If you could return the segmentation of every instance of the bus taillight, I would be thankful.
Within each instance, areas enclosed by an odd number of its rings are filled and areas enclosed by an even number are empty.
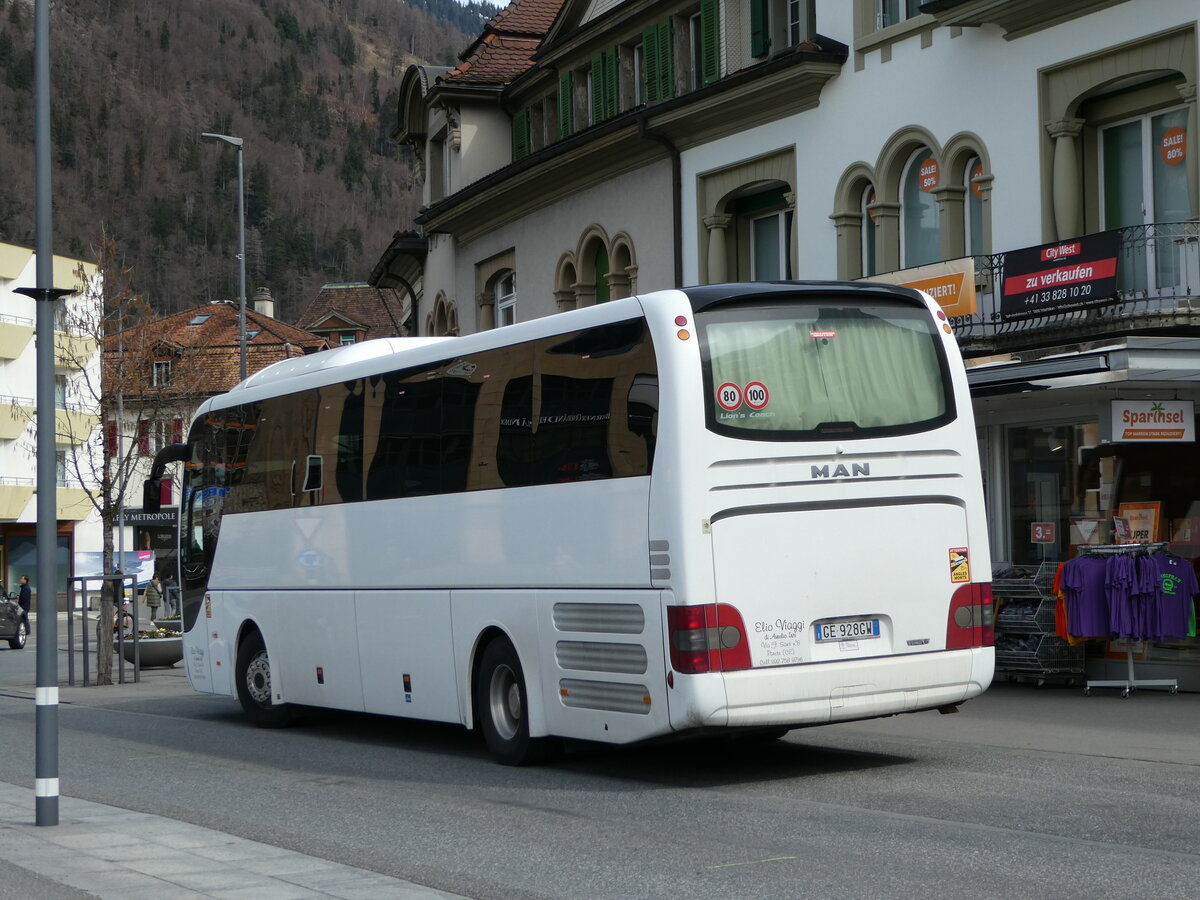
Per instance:
[[[671,662],[674,670],[684,674],[695,674],[751,668],[750,651],[741,614],[733,607],[726,604],[709,604],[700,606],[669,606],[667,610]]]
[[[972,583],[960,586],[952,595],[948,619],[946,649],[958,649],[993,646],[993,635],[994,609],[990,583]]]

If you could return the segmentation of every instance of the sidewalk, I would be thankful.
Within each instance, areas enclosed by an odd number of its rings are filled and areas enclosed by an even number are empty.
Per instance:
[[[178,821],[65,796],[59,798],[59,825],[37,827],[35,790],[0,780],[0,898],[20,897],[24,900],[57,900],[74,897],[97,897],[103,900],[157,900],[183,898],[218,898],[222,900],[298,900],[302,898],[341,898],[363,900],[453,900],[456,896],[390,877]],[[64,676],[60,686],[60,702],[102,705],[120,698],[161,696],[190,691],[182,666],[142,669],[139,682],[133,682],[133,667],[126,663],[126,682],[118,685],[115,660],[112,687],[68,687]],[[31,674],[26,684],[9,683],[6,692],[33,697],[36,680]],[[65,617],[60,617],[60,663],[66,655]]]
[[[455,896],[404,881],[181,822],[68,797],[60,797],[58,826],[35,826],[35,791],[0,782],[0,896],[6,896],[6,863],[47,879],[45,895],[23,893],[24,898],[60,898],[66,887],[103,900],[161,900],[165,898],[221,898],[225,900],[287,900],[326,897],[368,900],[430,900]]]

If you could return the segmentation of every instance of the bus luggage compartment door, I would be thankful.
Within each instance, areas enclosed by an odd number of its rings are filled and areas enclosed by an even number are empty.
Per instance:
[[[752,668],[837,661],[944,649],[950,597],[961,582],[971,580],[965,510],[951,502],[932,500],[847,508],[793,508],[713,518],[713,547],[717,602],[733,605],[741,615],[750,647]]]

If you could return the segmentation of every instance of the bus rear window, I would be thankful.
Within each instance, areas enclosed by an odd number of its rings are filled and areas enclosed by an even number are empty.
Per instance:
[[[937,427],[955,418],[948,370],[935,324],[925,307],[873,298],[863,303],[815,301],[746,306],[725,306],[705,311],[698,316],[706,381],[708,423],[711,430],[744,438],[774,440],[814,440],[912,433]]]

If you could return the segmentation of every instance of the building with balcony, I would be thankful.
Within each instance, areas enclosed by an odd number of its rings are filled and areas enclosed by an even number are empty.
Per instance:
[[[998,571],[1048,575],[1066,558],[1130,534],[1192,560],[1200,556],[1200,480],[1195,476],[1196,402],[1200,397],[1200,239],[1197,148],[1197,11],[1191,0],[1033,0],[1017,3],[982,0],[516,0],[491,20],[453,68],[412,66],[403,77],[395,138],[414,155],[424,191],[416,230],[390,246],[371,277],[375,284],[421,283],[420,334],[469,333],[635,293],[685,284],[781,279],[876,279],[922,286],[943,302],[968,361],[986,477],[993,552]],[[1143,668],[1183,671],[1181,684],[1200,690],[1200,642],[1139,646]],[[1103,653],[1090,652],[1089,669],[1104,668]]]
[[[14,591],[21,575],[28,574],[37,595],[37,508],[36,411],[37,405],[36,300],[15,291],[37,286],[35,251],[11,244],[0,244],[0,578],[7,589]],[[54,286],[73,292],[56,302],[55,366],[57,568],[58,582],[55,593],[63,597],[78,554],[99,552],[102,542],[100,520],[79,473],[94,471],[86,461],[98,453],[99,415],[83,384],[99,377],[100,349],[94,335],[72,330],[81,318],[81,307],[99,302],[96,265],[56,256],[53,267]]]

